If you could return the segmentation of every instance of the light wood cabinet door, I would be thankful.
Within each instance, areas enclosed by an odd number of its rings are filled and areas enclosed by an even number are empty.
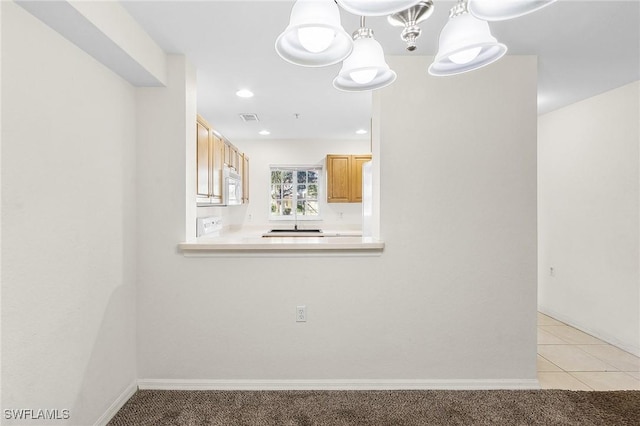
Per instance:
[[[197,153],[196,157],[197,161],[197,195],[206,197],[210,196],[211,192],[210,170],[211,164],[210,133],[208,128],[200,122],[196,122],[197,132]]]
[[[197,147],[196,160],[196,174],[197,198],[196,202],[202,205],[220,204],[222,201],[222,183],[223,157],[224,153],[223,141],[214,132],[212,128],[203,117],[198,114],[196,124]]]
[[[242,153],[233,145],[227,141],[223,141],[224,145],[223,164],[228,167],[232,168],[238,172],[241,166],[240,164],[241,158]]]
[[[238,161],[236,169],[237,172],[242,178],[244,173],[243,166],[244,168],[243,156],[245,156],[241,153],[239,153],[238,156]]]
[[[327,169],[327,202],[331,203],[362,202],[362,165],[372,159],[370,154],[356,155],[327,155],[326,161]]]
[[[362,202],[362,191],[363,179],[362,170],[363,164],[371,160],[371,155],[351,155],[351,193],[350,202]]]
[[[231,146],[227,143],[225,141],[224,146],[224,165],[231,166]]]
[[[351,155],[328,155],[326,159],[327,165],[327,202],[350,202],[350,193],[351,187],[350,183],[351,171]]]
[[[234,146],[232,149],[232,166],[235,170],[239,172],[241,166],[240,165],[240,155],[238,151]],[[238,174],[242,175],[241,173]]]
[[[243,203],[249,203],[249,158],[246,154],[242,154],[242,161],[243,165],[242,167],[243,189]]]
[[[222,203],[222,188],[223,182],[222,173],[224,165],[224,143],[221,138],[213,135],[213,147],[212,152],[213,156],[212,163],[212,197],[214,203]]]

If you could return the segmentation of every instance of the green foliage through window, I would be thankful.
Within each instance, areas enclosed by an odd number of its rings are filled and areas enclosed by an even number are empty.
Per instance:
[[[275,166],[271,168],[270,215],[274,217],[301,216],[319,216],[319,191],[321,167],[314,166],[310,167],[279,167]]]

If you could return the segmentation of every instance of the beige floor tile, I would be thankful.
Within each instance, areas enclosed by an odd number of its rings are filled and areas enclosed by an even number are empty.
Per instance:
[[[593,356],[585,352],[574,345],[538,345],[538,354],[566,371],[617,371],[616,368]]]
[[[537,375],[540,385],[542,389],[554,389],[577,390],[582,390],[589,391],[593,389],[576,378],[565,372],[539,372]]]
[[[557,366],[543,357],[539,355],[537,355],[537,371],[539,372],[543,372],[562,371],[562,369]]]
[[[537,324],[540,325],[565,325],[565,324],[553,318],[542,313],[538,312],[537,319]]]
[[[538,379],[542,389],[595,390],[599,391],[612,390],[640,390],[640,358],[541,313],[538,313],[538,353],[537,357]]]
[[[537,334],[537,343],[540,344],[568,344],[568,343],[555,335],[545,330],[541,327],[538,327]]]
[[[622,390],[640,390],[640,380],[634,378],[623,372],[572,372],[570,374],[597,391]]]
[[[539,326],[539,328],[544,330],[560,338],[570,344],[606,344],[606,343],[588,334],[569,326],[563,325],[565,326]]]
[[[629,375],[635,378],[640,380],[640,372],[625,372]]]
[[[636,372],[640,372],[640,358],[611,345],[576,345],[581,349],[611,365],[621,371]]]

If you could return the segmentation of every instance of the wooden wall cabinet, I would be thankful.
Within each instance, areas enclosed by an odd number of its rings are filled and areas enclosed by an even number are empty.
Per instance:
[[[223,163],[228,166],[230,164],[231,154],[231,147],[229,144],[225,143],[224,146],[224,158]]]
[[[224,150],[224,158],[223,162],[227,167],[232,168],[237,171],[239,171],[241,166],[240,162],[242,153],[238,151],[238,149],[230,143],[225,141]]]
[[[198,115],[196,123],[197,140],[196,169],[197,203],[202,205],[222,203],[222,168],[223,142],[219,137],[215,135],[212,128],[202,117]]]
[[[362,202],[362,165],[372,159],[371,154],[357,154],[355,155],[327,155],[326,161],[327,169],[327,202],[334,203],[345,202]]]
[[[222,203],[223,170],[224,164],[223,160],[224,150],[224,141],[219,137],[214,134],[213,137],[213,156],[212,179],[213,184],[212,191],[212,195],[213,199]]]
[[[197,114],[196,127],[197,138],[196,169],[197,205],[204,206],[222,204],[223,183],[223,170],[225,166],[232,168],[243,178],[243,203],[249,203],[249,158],[230,143],[217,135],[203,117]]]
[[[242,172],[240,173],[242,177],[243,193],[243,200],[242,200],[244,204],[249,204],[249,157],[245,154],[241,154],[241,161],[242,167],[241,165]]]
[[[211,189],[212,182],[210,177],[210,173],[212,152],[210,140],[210,130],[207,125],[202,122],[199,116],[196,123],[197,141],[197,153],[196,157],[197,165],[196,167],[197,171],[196,183],[197,187],[197,197],[210,197]]]
[[[234,168],[237,171],[241,170],[240,169],[240,154],[236,147],[232,147],[231,158],[231,163],[230,167]],[[242,175],[241,173],[238,174]]]

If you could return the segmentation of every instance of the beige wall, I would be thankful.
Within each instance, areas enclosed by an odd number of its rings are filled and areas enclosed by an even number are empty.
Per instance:
[[[635,82],[539,117],[539,304],[541,310],[635,354],[640,356],[640,251],[639,247],[640,217],[640,82]]]
[[[509,57],[476,73],[444,79],[430,78],[425,71],[429,58],[389,58],[400,78],[379,96],[380,159],[381,233],[387,244],[381,257],[232,257],[186,258],[177,252],[184,199],[173,187],[185,182],[185,164],[166,160],[176,155],[175,138],[159,134],[139,167],[139,175],[151,176],[162,169],[161,182],[171,186],[138,183],[140,211],[153,211],[154,221],[165,225],[149,231],[139,228],[138,345],[139,377],[145,385],[164,387],[269,386],[336,386],[426,386],[535,385],[536,237],[536,60],[531,57]],[[307,304],[308,322],[294,322],[295,305]]]
[[[12,2],[1,2],[2,14],[2,352],[2,409],[68,409],[72,418],[55,424],[93,424],[126,389],[135,384],[135,275],[136,271],[135,92],[130,85]],[[2,424],[13,424],[4,415]]]

